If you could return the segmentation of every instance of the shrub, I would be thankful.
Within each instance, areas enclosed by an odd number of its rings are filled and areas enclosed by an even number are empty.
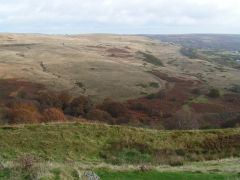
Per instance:
[[[91,106],[91,104],[88,98],[84,96],[80,96],[77,98],[73,99],[73,100],[70,105],[71,113],[74,116],[78,116],[76,117],[83,115],[84,115],[90,110]]]
[[[59,100],[58,96],[52,93],[46,92],[47,93],[42,93],[39,98],[39,101],[41,105],[42,109],[54,107],[57,108],[62,108],[62,104],[61,100]]]
[[[211,89],[208,95],[209,97],[216,98],[220,97],[220,93],[218,89],[212,88],[214,89]]]
[[[50,122],[67,122],[67,120],[65,116],[62,111],[55,108],[47,108],[49,109],[45,109],[42,114],[41,122],[47,122],[45,123]]]
[[[163,65],[162,61],[158,58],[150,54],[149,54],[139,51],[138,53],[142,55],[143,55],[144,58],[143,61],[150,63],[157,66],[163,66]]]
[[[93,109],[91,110],[87,113],[86,118],[90,120],[96,120],[109,123],[111,124],[115,124],[116,123],[114,118],[107,112],[99,109]]]
[[[191,93],[198,95],[201,93],[200,90],[201,89],[196,88],[194,89],[193,89]]]
[[[172,122],[168,122],[168,128],[171,129],[178,129],[182,130],[193,129],[199,129],[199,121],[198,123],[199,118],[198,115],[193,112],[185,110],[179,110],[174,114],[172,118]]]
[[[238,85],[232,85],[234,86],[229,89],[229,90],[235,93],[240,93],[240,86]]]
[[[40,115],[37,109],[34,105],[29,104],[25,102],[18,102],[20,103],[15,103],[12,105],[11,106],[7,112],[7,116],[9,124],[18,124],[27,123],[31,124],[34,123],[38,123],[40,118]]]
[[[114,100],[107,98],[109,99],[105,99],[103,103],[100,105],[98,107],[103,110],[109,113],[112,117],[116,118],[122,116],[123,116],[127,113],[127,109],[122,103],[114,101]]]
[[[151,82],[150,81],[149,86],[155,88],[159,88],[159,84],[155,82]]]
[[[194,59],[198,58],[198,56],[197,51],[191,48],[183,47],[180,49],[181,54],[190,58],[190,59]]]
[[[222,124],[222,128],[233,128],[240,127],[240,115],[239,117],[229,120],[226,122]]]
[[[71,96],[64,92],[63,92],[59,94],[58,97],[59,101],[60,101],[62,106],[61,109],[64,110],[68,107],[69,107],[69,106],[71,102],[71,98],[72,100]]]
[[[148,107],[146,103],[142,102],[134,102],[130,103],[130,108],[131,110],[142,111],[147,111],[148,109]]]
[[[157,94],[151,93],[153,94],[149,94],[147,97],[147,99],[152,99],[157,98]]]
[[[22,156],[18,158],[17,157],[16,163],[12,169],[11,168],[10,176],[11,178],[9,179],[23,179],[27,180],[40,179],[41,174],[42,170],[42,169],[40,166],[39,159],[35,158],[34,156],[29,154],[26,154]]]

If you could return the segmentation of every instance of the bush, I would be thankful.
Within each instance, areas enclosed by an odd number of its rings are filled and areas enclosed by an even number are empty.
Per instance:
[[[143,55],[144,58],[143,61],[150,63],[157,66],[164,66],[161,60],[158,58],[150,54],[149,54],[139,51],[138,53],[142,55]]]
[[[42,169],[40,166],[39,159],[35,158],[34,156],[29,154],[26,154],[22,156],[18,158],[17,158],[16,162],[17,162],[11,170],[10,175],[10,179],[22,179],[27,180],[40,179],[41,174],[42,170]]]
[[[147,99],[153,99],[158,97],[157,94],[151,93],[153,94],[149,94],[147,97]]]
[[[193,89],[191,93],[198,95],[201,94],[200,89],[196,88],[194,89]]]
[[[184,130],[199,129],[199,116],[195,113],[190,111],[184,110],[180,110],[175,113],[170,121],[167,126],[168,126],[168,129],[177,129]]]
[[[45,109],[42,114],[41,122],[46,122],[44,123],[53,122],[67,122],[67,120],[65,116],[62,111],[55,108],[47,108],[49,109]]]
[[[212,88],[214,89],[211,89],[208,95],[209,97],[216,98],[220,97],[220,93],[218,89]]]
[[[181,54],[190,58],[190,59],[194,59],[198,58],[198,56],[197,51],[191,48],[183,47],[180,49]]]
[[[109,113],[112,117],[116,118],[122,116],[123,116],[127,113],[127,109],[122,103],[114,101],[115,100],[109,99],[105,99],[103,103],[100,105],[98,107],[103,110]]]
[[[64,111],[68,106],[69,108],[69,106],[71,102],[71,98],[72,100],[71,96],[64,92],[60,93],[60,95],[59,93],[58,98],[61,103],[62,108],[61,106],[61,109]]]
[[[116,121],[108,112],[98,109],[93,109],[91,110],[87,113],[86,118],[90,120],[97,120],[102,122],[106,122],[111,124],[115,124],[116,122],[114,121]]]
[[[159,84],[155,82],[151,82],[150,81],[149,86],[155,88],[159,88]]]
[[[239,117],[226,121],[228,122],[223,123],[221,127],[224,128],[235,128],[240,127],[240,115]]]
[[[58,97],[58,96],[52,93],[46,92],[48,93],[42,93],[39,98],[39,101],[41,105],[42,109],[54,107],[57,108],[62,108],[62,102]]]
[[[78,117],[79,116],[85,115],[90,110],[91,106],[91,104],[88,98],[84,96],[80,96],[77,98],[73,99],[73,100],[70,105],[71,113],[71,115]]]
[[[33,105],[29,104],[25,102],[18,102],[20,103],[15,103],[11,105],[11,106],[7,112],[8,123],[11,124],[17,124],[28,123],[26,124],[38,123],[40,118],[40,115],[37,108]]]

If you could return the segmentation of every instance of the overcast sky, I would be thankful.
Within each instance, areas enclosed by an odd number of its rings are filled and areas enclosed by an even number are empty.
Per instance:
[[[78,33],[107,33],[130,34],[152,34],[207,33],[229,33],[240,34],[240,0],[0,0],[0,32],[33,33],[65,34]]]

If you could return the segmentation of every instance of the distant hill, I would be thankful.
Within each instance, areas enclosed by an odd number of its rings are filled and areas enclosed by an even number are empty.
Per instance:
[[[183,46],[189,47],[197,49],[218,49],[225,50],[240,51],[240,35],[222,34],[182,34],[180,35],[143,35],[145,36],[163,41],[164,42],[170,42],[182,45]]]

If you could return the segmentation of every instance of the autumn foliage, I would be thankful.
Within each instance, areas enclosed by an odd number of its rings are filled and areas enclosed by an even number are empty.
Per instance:
[[[86,114],[89,110],[91,106],[91,104],[88,98],[84,96],[80,96],[77,98],[73,99],[70,105],[71,115],[75,116],[79,117],[77,116],[82,116]]]
[[[101,122],[105,122],[110,124],[114,124],[116,123],[116,119],[111,116],[108,112],[98,109],[95,108],[91,110],[87,113],[86,118],[90,120],[100,121]]]
[[[7,116],[9,124],[27,124],[38,123],[40,119],[40,115],[37,109],[34,105],[24,102],[18,102],[20,103],[15,103],[11,105],[11,106],[7,112]]]
[[[234,94],[227,94],[220,96],[219,90],[213,89],[207,94],[206,89],[203,83],[197,80],[191,80],[178,77],[171,77],[163,73],[153,71],[152,74],[161,79],[166,81],[165,89],[153,94],[135,99],[129,100],[124,103],[119,102],[109,98],[106,99],[101,103],[94,106],[88,97],[82,95],[78,97],[73,98],[65,92],[58,93],[49,91],[42,86],[16,80],[8,80],[5,82],[0,80],[0,109],[0,123],[5,124],[14,124],[60,122],[67,122],[67,117],[73,121],[93,121],[111,124],[121,124],[144,127],[167,129],[196,129],[208,127],[235,127],[239,127],[239,121],[240,95]],[[185,111],[183,105],[188,108]],[[205,103],[209,101],[211,103]]]
[[[44,92],[46,93],[42,93],[39,98],[39,101],[41,105],[42,109],[53,107],[58,108],[62,108],[62,103],[61,101],[56,94],[49,92]]]
[[[118,102],[115,101],[109,98],[107,99],[105,99],[103,103],[100,106],[99,104],[99,108],[109,113],[110,115],[111,113],[111,116],[115,118],[123,116],[127,113],[127,109],[122,103]]]
[[[49,109],[45,109],[42,114],[41,122],[67,122],[67,120],[65,116],[61,110],[54,108],[47,108]]]

